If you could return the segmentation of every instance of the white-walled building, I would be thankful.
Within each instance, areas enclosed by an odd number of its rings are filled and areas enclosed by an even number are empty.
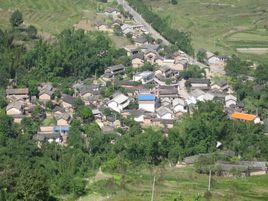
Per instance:
[[[146,84],[152,82],[154,79],[154,72],[148,71],[143,71],[145,72],[140,72],[135,74],[133,77],[133,81],[142,82],[142,84]]]
[[[124,108],[125,108],[129,105],[130,101],[128,97],[123,94],[119,94],[117,95],[116,95],[113,99],[108,102],[108,107],[115,111],[120,113],[121,112],[122,112]]]
[[[138,99],[139,109],[142,110],[150,112],[155,112],[156,98],[156,96],[152,94],[140,94],[138,97]]]

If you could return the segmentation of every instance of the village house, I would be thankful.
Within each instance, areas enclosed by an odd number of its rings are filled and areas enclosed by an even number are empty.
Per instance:
[[[123,111],[123,109],[127,107],[129,105],[130,101],[128,97],[123,94],[119,93],[121,94],[116,94],[113,99],[108,102],[108,107],[115,111],[119,113]]]
[[[53,115],[60,115],[67,112],[65,110],[64,108],[59,106],[55,106],[52,111]]]
[[[61,100],[61,105],[66,111],[73,112],[73,110],[76,100],[73,96],[67,94],[63,94],[61,98],[62,102]]]
[[[224,91],[228,91],[229,87],[227,81],[225,80],[220,80],[220,81],[212,83],[211,85],[211,89],[213,89],[224,92]]]
[[[6,113],[7,115],[12,117],[13,118],[15,123],[20,123],[21,121],[25,116],[24,106],[23,102],[17,101],[13,102],[12,102],[7,105],[6,109]]]
[[[168,97],[169,98],[175,98],[179,97],[178,90],[178,86],[159,86],[156,90],[157,97],[161,99],[162,98]]]
[[[144,122],[145,112],[146,111],[140,110],[135,110],[131,111],[130,115],[133,117],[136,122],[143,123]]]
[[[172,102],[173,109],[174,113],[181,113],[179,112],[183,113],[186,113],[187,111],[187,106],[186,101],[180,98],[175,98]]]
[[[162,106],[157,109],[156,110],[157,118],[164,119],[173,119],[174,117],[173,118],[173,113],[169,108]]]
[[[208,65],[221,65],[221,66],[225,64],[225,63],[228,59],[228,57],[226,56],[215,55],[214,53],[207,51],[206,52],[206,61]]]
[[[84,85],[80,88],[79,93],[79,94],[82,99],[82,100],[86,100],[90,97],[95,96],[99,96],[101,91],[101,87],[102,86],[93,84],[91,85]]]
[[[59,115],[55,115],[55,118],[57,122],[58,127],[59,126],[69,126],[71,122],[72,118],[71,117],[68,113],[63,113]]]
[[[104,11],[104,14],[109,15],[115,17],[120,14],[120,12],[117,8],[109,7],[105,9],[107,10]]]
[[[115,76],[120,74],[124,74],[126,69],[126,67],[124,65],[120,64],[118,65],[116,65],[108,67],[105,71],[105,74],[108,75],[113,78]]]
[[[173,77],[176,73],[174,70],[167,66],[164,66],[162,67],[155,72],[155,74],[160,74],[165,78],[169,78]]]
[[[153,82],[154,78],[154,72],[150,71],[142,71],[144,72],[139,72],[134,75],[133,76],[133,81],[140,82],[143,84],[147,84]]]
[[[146,61],[153,65],[158,57],[158,53],[156,51],[152,50],[148,50],[144,52],[144,57],[145,61]]]
[[[54,93],[54,90],[52,84],[48,83],[46,83],[42,84],[39,88],[38,86],[39,94],[39,100],[42,101],[49,101],[51,100]]]
[[[132,67],[135,68],[139,68],[143,66],[144,64],[144,57],[142,53],[138,53],[133,55],[132,56],[132,61],[131,59]]]
[[[112,33],[113,31],[113,30],[112,26],[105,24],[101,22],[97,22],[95,25],[97,30],[104,32],[108,32]]]
[[[210,81],[209,79],[195,78],[190,78],[190,79],[186,81],[186,85],[192,88],[193,89],[209,89],[210,87]]]
[[[121,30],[124,35],[131,34],[135,33],[134,32],[134,30],[132,26],[128,24],[124,24],[121,26]]]
[[[166,97],[165,97],[161,99],[161,106],[165,106],[166,107],[171,108],[171,106],[172,100],[170,98]]]
[[[190,92],[189,96],[186,100],[187,104],[190,105],[194,105],[196,104],[198,100],[202,99],[202,98],[205,94],[205,92],[199,89],[194,89],[194,90]]]
[[[156,96],[154,94],[146,93],[144,94],[140,94],[138,97],[139,110],[142,110],[150,112],[155,112],[156,102]]]
[[[22,100],[23,101],[29,101],[29,89],[27,88],[19,88],[15,89],[13,88],[10,88],[6,89],[6,96],[7,100],[11,101],[10,102]]]
[[[133,37],[133,41],[136,46],[141,46],[145,44],[148,44],[148,42],[145,36],[139,36],[134,38]]]
[[[237,98],[235,96],[228,94],[230,95],[225,96],[225,107],[229,108],[230,107],[233,105],[236,106],[237,104]]]
[[[144,44],[139,47],[142,52],[151,51],[158,52],[160,49],[161,48],[159,44],[154,44],[148,43],[150,44]]]

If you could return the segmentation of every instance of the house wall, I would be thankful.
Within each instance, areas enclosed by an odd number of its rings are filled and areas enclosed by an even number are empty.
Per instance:
[[[209,86],[206,84],[196,83],[192,83],[191,86],[193,88],[206,88]]]
[[[177,112],[184,112],[184,113],[188,111],[184,109],[184,106],[180,105],[178,105],[174,107],[174,111]]]
[[[47,94],[41,94],[43,95],[39,96],[39,100],[47,101],[51,100],[51,96]]]
[[[62,126],[68,126],[69,125],[67,121],[63,119],[59,119],[58,121],[57,119],[57,125]]]
[[[143,102],[139,102],[139,109],[140,109],[150,112],[155,112],[155,102],[150,101],[146,102],[147,101],[141,101]]]
[[[15,115],[22,114],[21,110],[14,108],[9,109],[6,113],[8,115]]]
[[[226,107],[230,107],[232,105],[236,105],[236,101],[234,100],[229,100],[227,101],[226,101],[225,105]]]
[[[115,111],[120,113],[122,110],[122,109],[117,103],[113,101],[113,102],[108,103],[108,107]]]
[[[67,108],[72,108],[72,105],[68,103],[63,101],[62,103],[62,107],[66,108],[69,109]]]
[[[142,116],[136,117],[133,119],[137,122],[143,122],[144,120],[144,115],[140,115]]]
[[[159,116],[157,113],[157,117],[163,119],[173,119],[172,114],[170,113],[168,113],[162,116]]]
[[[14,118],[14,122],[20,124],[22,120],[22,118]]]
[[[134,68],[138,68],[144,65],[144,61],[138,58],[136,58],[132,60],[132,67]]]

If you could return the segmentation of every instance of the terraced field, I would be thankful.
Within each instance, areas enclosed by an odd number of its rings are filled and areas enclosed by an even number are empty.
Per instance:
[[[156,174],[155,191],[154,196],[154,200],[163,201],[174,201],[180,194],[186,201],[196,200],[197,196],[202,201],[208,200],[215,201],[266,201],[268,198],[268,189],[266,188],[268,180],[268,175],[256,176],[242,178],[224,177],[212,176],[212,186],[211,195],[205,198],[204,194],[207,190],[208,184],[208,176],[195,173],[193,168],[188,167],[186,168],[171,168],[159,169]],[[104,180],[90,183],[88,187],[92,192],[87,195],[80,198],[79,201],[125,201],[146,201],[151,200],[153,177],[152,173],[148,170],[143,170],[135,172],[130,172],[124,175],[124,185],[122,185],[122,174],[113,174],[108,176],[113,179],[106,183]]]
[[[95,0],[0,0],[0,27],[8,26],[9,22],[9,18],[10,14],[13,10],[18,9],[23,13],[25,23],[34,25],[42,32],[53,33],[57,33],[65,28],[70,27],[74,24],[78,22],[82,19],[85,19],[94,21],[96,13],[96,9],[98,6]]]
[[[224,54],[230,54],[237,53],[235,48],[268,48],[268,0],[201,0],[179,0],[177,5],[170,4],[169,1],[163,0],[143,0],[152,10],[169,23],[171,27],[191,32],[193,43],[195,49],[202,48],[206,48],[213,51],[218,51]],[[240,55],[246,59],[255,58],[254,54],[242,54]],[[263,54],[261,57],[256,57],[260,61],[268,61],[268,55]]]

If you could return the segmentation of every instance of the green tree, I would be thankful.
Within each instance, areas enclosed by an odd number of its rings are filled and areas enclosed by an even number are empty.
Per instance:
[[[21,172],[21,173],[16,186],[15,189],[17,196],[18,200],[31,201],[47,201],[50,199],[49,190],[48,184],[45,177],[42,173],[41,171],[37,170],[26,169]]]
[[[14,27],[16,27],[22,24],[23,22],[23,17],[21,12],[17,10],[15,11],[11,14],[10,21],[11,25]]]
[[[197,60],[200,62],[204,63],[204,62],[206,58],[206,52],[203,50],[199,50],[197,53]]]

